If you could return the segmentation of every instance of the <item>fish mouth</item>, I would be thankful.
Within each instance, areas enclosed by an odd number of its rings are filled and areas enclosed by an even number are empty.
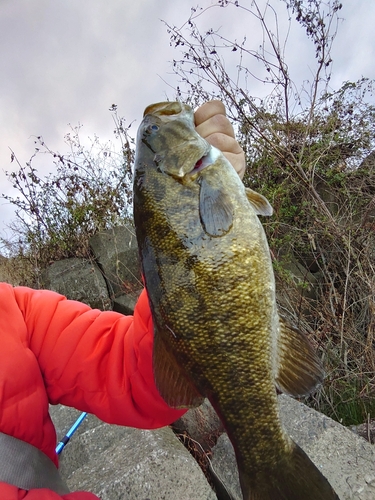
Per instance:
[[[212,146],[211,145],[207,153],[205,154],[197,161],[192,169],[187,175],[192,176],[196,175],[198,173],[204,169],[215,163],[216,161],[219,157],[221,153],[218,149]]]

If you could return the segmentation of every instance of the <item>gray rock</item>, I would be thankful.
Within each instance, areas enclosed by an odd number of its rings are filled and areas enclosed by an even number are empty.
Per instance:
[[[93,308],[97,308],[103,310],[107,310],[111,309],[111,304],[106,283],[98,266],[93,262],[85,259],[75,258],[71,258],[55,262],[43,271],[42,280],[43,278],[43,287],[57,292],[65,296],[70,299],[80,301],[87,304]]]
[[[281,420],[291,438],[302,447],[314,463],[328,479],[341,500],[373,500],[375,496],[375,451],[373,446],[338,423],[301,403],[284,395],[279,396]],[[234,450],[227,436],[223,433],[213,451],[213,467],[223,480],[235,499],[242,499],[235,460]]]
[[[175,422],[173,424],[173,430],[177,433],[186,433],[189,437],[198,442],[204,451],[209,451],[215,445],[218,438],[224,431],[224,427],[215,411],[207,399],[205,399],[202,405],[197,408],[190,409],[185,415]]]
[[[242,500],[241,488],[240,487],[238,471],[234,450],[232,445],[226,433],[224,433],[219,438],[216,445],[212,450],[212,467],[215,472],[223,482],[234,500]]]
[[[113,304],[113,310],[122,314],[127,315],[133,315],[134,309],[140,293],[133,292],[129,294],[120,296],[114,299]]]
[[[134,228],[125,226],[120,226],[109,230],[97,233],[90,240],[90,246],[108,284],[112,299],[125,293],[137,291],[142,288],[141,276],[139,263],[138,250]]]
[[[98,495],[102,500],[133,499],[163,499],[167,500],[214,499],[214,495],[198,465],[178,441],[170,429],[164,428],[156,431],[147,431],[132,429],[124,429],[123,437],[119,438],[116,443],[100,453],[100,461],[90,462],[73,473],[67,480],[68,485],[73,489],[87,489]]]
[[[316,289],[319,285],[319,281],[322,277],[321,273],[312,273],[307,270],[297,259],[293,258],[288,262],[283,262],[283,269],[289,272],[295,283],[300,286],[300,293],[305,297],[316,300],[317,298],[317,293]]]
[[[61,405],[50,405],[50,414],[54,424],[56,431],[58,441],[62,439],[65,435],[67,431],[81,414],[79,410]],[[91,415],[82,422],[77,431],[74,435],[76,437],[89,428],[88,426],[92,423]],[[94,417],[99,423],[100,421]],[[72,446],[69,442],[68,446]]]
[[[337,493],[341,500],[373,500],[375,496],[375,448],[362,438],[355,435],[350,430],[338,423],[301,403],[283,395],[279,397],[281,417],[288,433],[304,450],[315,464],[327,478]]]
[[[215,500],[216,496],[207,482],[199,466],[169,428],[148,431],[105,424],[89,414],[86,421],[73,437],[62,454],[60,464],[60,471],[71,491],[84,490],[93,492],[103,500],[177,500]],[[52,407],[51,413],[60,438],[80,413],[66,407]]]
[[[360,425],[350,426],[350,430],[359,436],[360,436],[370,443],[375,444],[375,419],[373,418],[374,419],[369,419],[369,421]]]

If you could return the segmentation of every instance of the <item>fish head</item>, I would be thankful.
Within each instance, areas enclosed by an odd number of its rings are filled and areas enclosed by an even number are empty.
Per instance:
[[[144,112],[144,117],[138,131],[137,144],[136,170],[141,171],[145,168],[154,168],[173,177],[183,183],[195,178],[196,174],[206,166],[214,162],[221,153],[198,134],[195,129],[193,109],[188,105],[178,102],[162,102],[148,106]],[[146,162],[138,161],[145,157],[154,160]]]
[[[149,106],[145,109],[143,119],[138,131],[134,175],[134,197],[135,217],[139,213],[144,214],[144,196],[160,201],[165,211],[170,207],[173,212],[176,206],[183,206],[186,210],[191,210],[194,204],[197,208],[201,223],[206,234],[213,237],[219,237],[228,233],[233,225],[235,205],[250,202],[248,210],[254,209],[255,214],[271,215],[272,208],[264,197],[250,190],[245,191],[244,185],[230,163],[221,151],[211,145],[196,132],[193,109],[189,105],[179,102],[160,102]],[[186,204],[187,198],[194,201],[189,201],[189,209]]]

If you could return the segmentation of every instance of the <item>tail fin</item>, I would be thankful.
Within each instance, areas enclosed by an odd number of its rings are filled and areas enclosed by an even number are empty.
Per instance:
[[[246,473],[239,465],[239,469],[240,481],[244,500],[339,500],[339,498],[327,480],[299,446],[293,443],[292,451],[280,462],[275,467],[250,478]]]

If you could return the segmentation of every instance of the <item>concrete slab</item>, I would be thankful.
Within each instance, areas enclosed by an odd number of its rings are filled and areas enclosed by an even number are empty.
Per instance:
[[[60,464],[60,472],[71,491],[84,490],[97,494],[103,500],[211,500],[215,500],[216,496],[211,488],[197,463],[168,427],[152,431],[148,431],[105,424],[90,414],[62,453]],[[76,410],[60,406],[50,408],[60,438],[79,415]]]

